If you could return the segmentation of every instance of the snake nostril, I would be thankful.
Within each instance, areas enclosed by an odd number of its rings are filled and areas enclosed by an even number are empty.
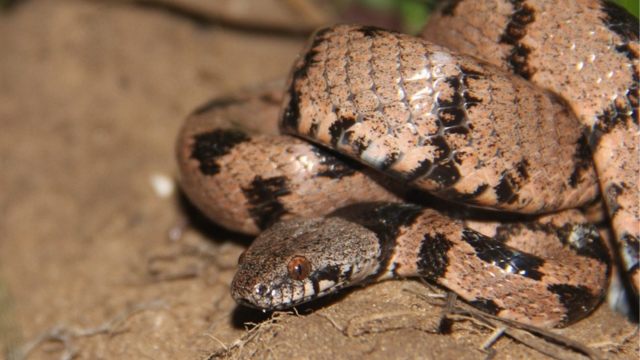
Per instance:
[[[266,294],[269,290],[269,287],[263,284],[259,284],[254,287],[254,291],[256,295],[262,295]]]

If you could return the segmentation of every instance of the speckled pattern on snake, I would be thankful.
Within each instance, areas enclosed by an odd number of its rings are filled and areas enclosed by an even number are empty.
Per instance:
[[[232,295],[239,303],[262,309],[283,309],[349,286],[400,277],[424,277],[450,289],[471,304],[491,314],[543,327],[565,326],[588,315],[601,300],[609,280],[611,262],[608,249],[597,231],[580,209],[604,203],[602,219],[610,221],[623,265],[634,286],[638,286],[639,191],[638,168],[638,19],[607,1],[576,0],[558,3],[550,0],[458,0],[449,2],[429,22],[418,38],[373,27],[352,25],[331,26],[316,31],[296,61],[285,89],[278,87],[256,90],[214,101],[194,113],[183,126],[177,146],[182,187],[192,202],[214,221],[232,230],[253,234],[261,233],[239,259],[240,267],[232,283]]]

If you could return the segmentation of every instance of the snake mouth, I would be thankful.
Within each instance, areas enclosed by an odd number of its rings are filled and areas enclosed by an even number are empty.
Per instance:
[[[246,307],[258,310],[267,311],[269,311],[269,309],[266,309],[259,306],[255,304],[250,301],[243,298],[235,298],[234,296],[234,300],[239,304]]]
[[[311,295],[295,300],[290,300],[285,302],[281,302],[274,305],[272,302],[269,306],[264,306],[250,300],[243,298],[233,298],[238,304],[265,312],[270,311],[275,311],[286,310],[296,306],[313,300],[319,297],[315,295]]]
[[[309,293],[296,298],[290,294],[283,294],[283,287],[270,286],[262,284],[258,284],[251,287],[238,287],[232,286],[232,296],[236,302],[244,306],[259,310],[268,311],[286,310],[295,306],[312,301],[318,298],[335,292],[345,286],[342,282],[338,285],[317,293]]]
[[[265,311],[271,311],[284,310],[313,300],[319,296],[314,294],[299,298],[300,299],[284,299],[284,298],[276,300],[277,297],[273,296],[269,296],[269,294],[263,296],[250,292],[244,296],[238,292],[234,292],[232,296],[236,302],[244,306]]]

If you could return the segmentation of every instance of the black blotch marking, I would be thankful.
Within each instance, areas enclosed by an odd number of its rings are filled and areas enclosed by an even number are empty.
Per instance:
[[[313,40],[309,46],[309,50],[304,54],[304,59],[292,73],[290,86],[287,90],[289,97],[289,101],[283,110],[281,122],[281,127],[284,131],[296,133],[300,118],[300,102],[299,104],[300,93],[295,90],[297,80],[306,77],[310,65],[317,61],[313,58],[318,52],[316,49],[320,44],[326,40],[325,34],[333,30],[329,27],[318,30],[313,36]]]
[[[314,178],[319,177],[324,177],[332,179],[340,179],[344,177],[356,175],[359,170],[364,169],[364,165],[354,160],[335,154],[323,149],[315,146],[311,148],[319,160],[319,164],[327,168],[313,175]]]
[[[429,179],[433,180],[442,186],[446,188],[451,186],[459,180],[461,176],[459,171],[454,161],[450,160],[446,160],[448,161],[441,162],[436,165],[428,176]]]
[[[249,214],[262,231],[277,221],[288,212],[278,198],[290,194],[289,186],[285,177],[282,176],[263,179],[261,176],[256,176],[249,186],[241,188],[250,205]]]
[[[445,138],[441,136],[435,136],[430,138],[425,141],[425,145],[430,145],[435,147],[438,149],[436,155],[434,159],[434,163],[438,163],[449,158],[451,150]]]
[[[611,264],[611,259],[609,251],[604,241],[596,228],[588,224],[566,224],[561,227],[556,229],[556,233],[561,240],[563,244],[568,245],[578,255],[593,259],[601,263],[609,265]]]
[[[520,188],[520,181],[515,178],[513,174],[507,173],[502,175],[500,182],[494,188],[497,196],[497,200],[499,204],[505,203],[512,204],[519,200],[519,196],[518,192]],[[527,169],[530,164],[525,158],[516,163],[514,168],[518,178],[524,180],[528,179],[529,175]]]
[[[355,29],[355,30],[361,33],[366,37],[370,37],[371,38],[379,36],[380,29],[376,27],[370,26],[365,26]]]
[[[582,181],[580,181],[585,172],[586,172],[593,168],[593,164],[592,155],[586,136],[582,134],[579,138],[576,144],[576,151],[572,157],[574,161],[574,170],[570,176],[569,180],[569,184],[572,188],[576,188]]]
[[[438,116],[441,122],[447,127],[456,126],[462,125],[465,121],[467,117],[464,108],[460,107],[449,107],[445,108],[438,109]]]
[[[486,184],[479,185],[473,193],[471,194],[473,198],[477,197],[484,193],[489,187],[489,185],[485,183]]]
[[[535,233],[542,233],[556,238],[562,246],[569,246],[572,251],[581,256],[594,259],[601,263],[610,264],[611,260],[608,248],[597,229],[590,224],[576,223],[568,223],[559,227],[549,223],[542,224],[538,222],[524,219],[516,219],[516,222],[504,222],[496,228],[496,234],[493,239],[502,243],[506,243],[512,237],[521,235],[523,230],[527,230]]]
[[[517,274],[535,280],[539,280],[545,275],[537,270],[544,265],[545,260],[534,255],[518,251],[505,245],[502,243],[470,229],[464,229],[462,235],[462,239],[472,246],[475,249],[477,257],[486,262],[497,266],[510,273]]]
[[[244,132],[237,130],[229,130],[217,129],[211,132],[201,134],[194,136],[195,141],[191,156],[192,159],[196,159],[200,162],[199,169],[205,175],[211,176],[219,173],[221,168],[216,160],[221,157],[229,153],[233,147],[240,143],[249,141],[250,139]]]
[[[427,177],[441,184],[445,187],[451,186],[460,179],[460,174],[453,160],[450,159],[451,151],[445,138],[441,136],[435,136],[426,140],[424,145],[430,145],[437,148],[433,163],[429,160],[425,159],[411,172],[396,172],[391,170],[387,170],[388,174],[397,178],[403,181],[410,182]]]
[[[430,160],[424,159],[426,160],[421,161],[419,165],[412,171],[408,173],[389,170],[386,171],[390,175],[407,182],[411,182],[417,179],[421,178],[426,174],[427,174],[431,171],[433,164]]]
[[[621,6],[610,1],[600,1],[601,8],[605,15],[602,19],[603,23],[610,29],[623,38],[629,41],[638,41],[640,31],[639,28],[639,23],[638,19]]]
[[[355,137],[354,132],[352,131],[347,131],[344,137],[343,142],[350,142],[351,151],[357,155],[357,156],[361,156],[363,152],[367,149],[370,141],[368,141],[362,136]]]
[[[493,315],[497,315],[503,309],[499,306],[492,300],[488,299],[484,299],[486,300],[477,300],[469,301],[470,304],[475,307],[485,312]]]
[[[467,89],[470,87],[468,79],[480,79],[488,77],[485,73],[461,66],[460,69],[463,74],[462,79],[462,83]],[[465,108],[468,109],[482,103],[482,99],[474,96],[467,91],[462,91],[462,95],[465,101]]]
[[[342,116],[332,124],[329,128],[329,133],[331,137],[330,143],[333,148],[336,148],[342,134],[352,126],[356,123],[357,119],[353,117],[348,117]]]
[[[460,69],[462,73],[469,77],[475,78],[479,78],[486,77],[486,74],[480,71],[469,68],[464,66],[460,66]]]
[[[446,126],[454,126],[463,124],[467,118],[466,109],[476,106],[482,102],[480,98],[475,97],[465,90],[468,86],[466,79],[469,77],[480,77],[479,73],[469,69],[461,68],[462,72],[468,71],[470,74],[462,76],[462,80],[459,76],[445,78],[444,80],[454,91],[450,99],[438,97],[437,102],[440,108],[438,111],[438,116],[441,122]]]
[[[561,303],[567,310],[565,315],[558,326],[562,327],[583,318],[591,312],[595,306],[600,301],[600,297],[593,296],[593,295],[585,286],[576,286],[565,284],[547,285],[548,290],[556,295]]]
[[[232,105],[237,105],[247,102],[243,99],[233,98],[221,98],[219,99],[215,99],[196,109],[193,113],[195,115],[200,115],[207,112],[215,109],[228,107]]]
[[[633,74],[633,79],[632,84],[627,93],[626,97],[628,104],[621,98],[613,101],[596,116],[598,120],[592,129],[583,128],[589,137],[589,144],[594,150],[598,145],[601,137],[612,132],[615,128],[620,127],[624,132],[629,123],[632,122],[638,125],[638,73],[636,68]]]
[[[489,184],[481,184],[471,193],[462,193],[458,192],[455,188],[450,188],[442,192],[442,197],[451,200],[459,202],[473,202],[473,198],[474,199],[481,195],[489,188]]]
[[[468,141],[470,133],[471,132],[469,128],[465,126],[454,126],[456,127],[451,127],[444,130],[445,135],[463,135]],[[456,156],[454,154],[454,160],[456,160]],[[460,163],[457,160],[456,163]]]
[[[625,44],[621,44],[615,45],[615,47],[616,51],[625,55],[628,59],[633,61],[633,60],[637,59],[638,55],[638,54],[634,52],[634,49],[628,44],[630,43],[623,43]]]
[[[419,251],[419,260],[417,261],[418,271],[419,274],[431,280],[436,280],[440,278],[443,278],[447,271],[449,264],[447,253],[453,246],[452,242],[446,238],[444,234],[438,233],[433,236],[429,236],[429,234],[424,234]]]
[[[387,155],[385,159],[381,164],[380,162],[379,168],[380,170],[385,171],[391,166],[395,163],[396,163],[399,155],[399,152],[395,151]]]
[[[637,126],[638,122],[637,102],[634,109],[625,106],[620,102],[613,101],[607,108],[603,109],[601,113],[596,116],[597,120],[589,136],[589,143],[592,149],[597,149],[600,141],[603,136],[612,132],[614,129],[619,128],[623,131],[627,131],[628,123],[633,121]],[[633,88],[629,90],[632,92]],[[637,94],[637,88],[635,90]]]
[[[313,288],[314,292],[314,295],[316,295],[320,294],[319,280],[317,278],[313,277],[314,278],[310,278],[310,280],[312,283]]]
[[[386,33],[387,34],[399,34],[399,32],[391,30],[373,26],[362,26],[358,27],[353,30],[361,33],[366,37],[372,38],[381,36]]]
[[[337,285],[341,280],[342,272],[340,266],[328,266],[321,269],[314,271],[309,277],[314,283],[318,283],[323,280],[328,280],[333,282]]]
[[[482,99],[475,97],[468,92],[469,91],[465,91],[464,90],[463,95],[465,102],[464,108],[468,110],[469,109],[473,107],[477,106],[482,103],[483,103]]]
[[[497,200],[499,204],[506,203],[512,204],[517,201],[519,197],[516,193],[516,191],[514,188],[514,182],[510,174],[505,174],[500,181],[494,188],[497,196]]]
[[[459,77],[456,76],[452,77],[448,77],[442,80],[450,86],[450,87],[454,89],[454,93],[452,94],[452,98],[448,99],[438,97],[437,102],[439,106],[444,108],[449,107],[458,107],[462,105],[464,99],[460,91],[462,87],[462,82]]]
[[[535,21],[535,11],[530,6],[523,4],[525,0],[510,0],[516,10],[512,15],[505,31],[500,38],[500,43],[506,44],[513,47],[512,53],[505,58],[514,72],[526,79],[530,79],[537,71],[528,64],[528,57],[532,50],[527,46],[520,42],[522,38],[526,35],[526,26]]]
[[[630,120],[638,126],[638,107],[639,89],[638,85],[639,81],[637,65],[634,65],[640,55],[629,45],[638,41],[640,32],[638,19],[620,6],[610,1],[600,1],[601,9],[604,15],[601,19],[604,25],[609,29],[617,34],[621,39],[615,45],[616,51],[627,57],[634,68],[633,74],[633,78],[626,96],[631,108],[624,106],[621,101],[615,101],[598,116],[598,120],[592,134],[590,134],[590,145],[595,149],[599,143],[601,137],[612,130],[617,126],[626,126],[626,122]]]
[[[402,228],[411,226],[420,215],[424,209],[416,205],[395,203],[373,203],[362,203],[350,205],[337,210],[326,216],[329,217],[340,217],[348,221],[359,224],[376,234],[381,251],[380,255],[378,259],[380,265],[378,273],[368,276],[374,279],[389,270],[390,261],[396,246],[396,240]]]
[[[451,0],[442,8],[441,13],[445,16],[450,16],[454,15],[456,9],[459,4],[463,0]]]
[[[528,166],[530,166],[529,162],[525,159],[522,160],[516,164],[515,168],[520,177],[525,180],[529,178],[529,175],[527,170]]]

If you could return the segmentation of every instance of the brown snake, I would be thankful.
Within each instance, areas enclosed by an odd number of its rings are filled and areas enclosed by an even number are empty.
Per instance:
[[[177,147],[183,190],[213,220],[233,230],[249,233],[265,230],[240,258],[240,268],[232,284],[232,296],[242,304],[265,309],[290,307],[347,286],[396,277],[422,276],[444,285],[475,306],[493,314],[541,326],[564,326],[587,315],[600,302],[609,280],[609,253],[595,229],[576,208],[595,202],[602,190],[627,272],[638,285],[638,21],[609,2],[579,0],[559,9],[554,1],[460,0],[451,2],[423,29],[422,36],[456,51],[407,35],[365,26],[333,26],[316,31],[294,66],[281,109],[280,129],[361,161],[373,170],[293,137],[274,135],[281,91],[265,90],[214,101],[193,114],[182,128]],[[445,199],[480,207],[528,214],[525,221],[513,214],[506,222],[487,221],[494,213],[475,209],[441,212],[401,202],[417,200],[407,183]],[[439,206],[432,198],[426,206]]]

